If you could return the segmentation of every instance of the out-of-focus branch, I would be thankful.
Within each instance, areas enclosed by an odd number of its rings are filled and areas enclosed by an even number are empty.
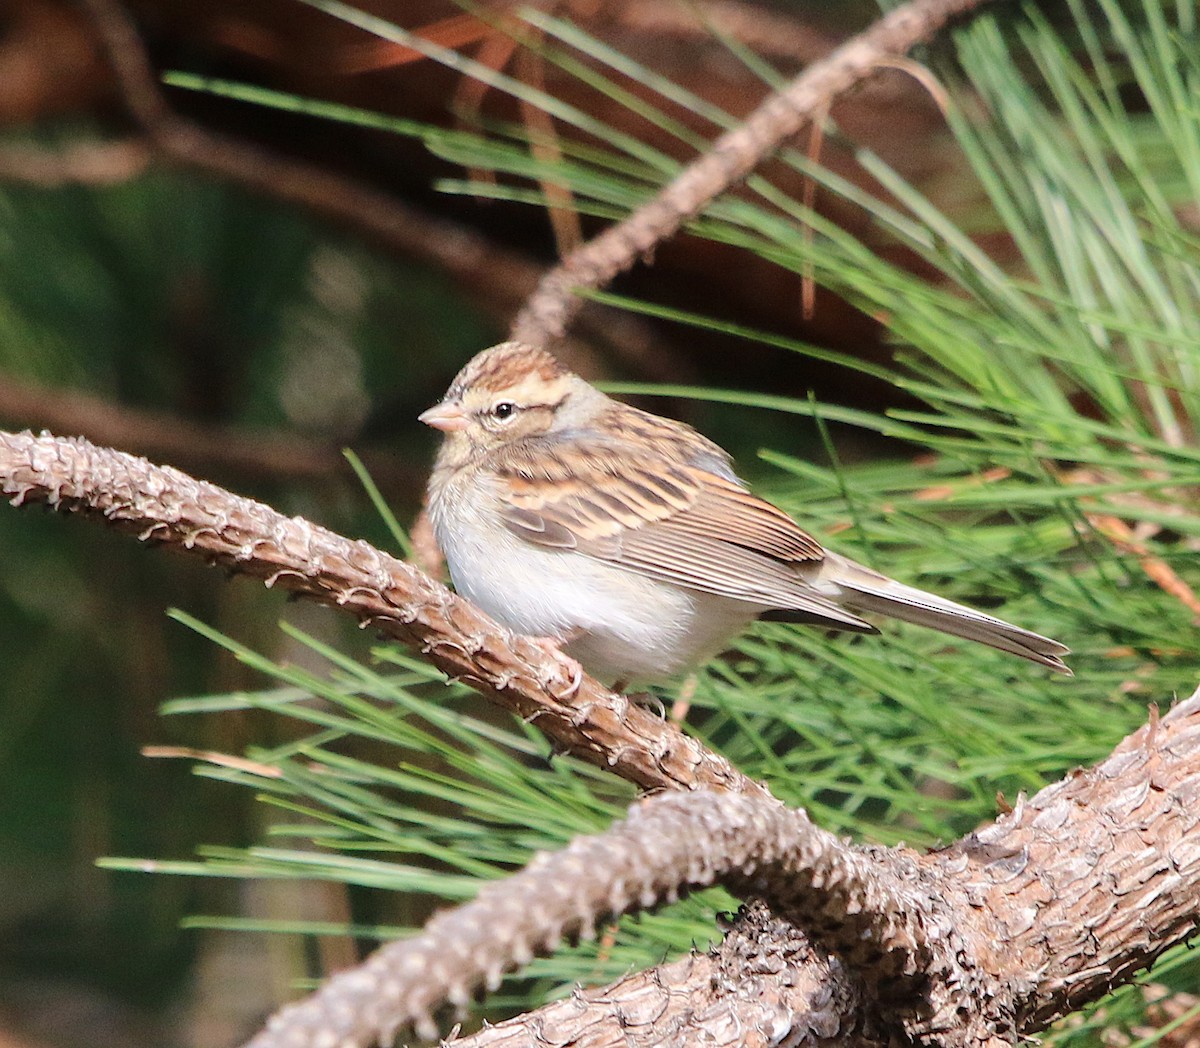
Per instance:
[[[458,279],[487,279],[486,290],[502,299],[502,305],[511,309],[513,295],[536,283],[538,268],[528,261],[498,249],[464,228],[418,213],[385,194],[302,161],[280,157],[256,145],[205,129],[177,115],[167,103],[132,20],[115,0],[84,0],[114,71],[125,107],[158,152],[168,160],[238,182],[259,193],[299,205],[329,218],[349,224],[385,245],[440,268]]]
[[[435,666],[540,727],[558,746],[649,789],[714,789],[766,793],[764,788],[670,724],[584,675],[579,681],[536,641],[511,633],[417,569],[360,541],[351,541],[297,517],[285,518],[269,507],[169,468],[79,439],[0,433],[0,489],[17,503],[42,502],[61,510],[97,513],[110,526],[222,565],[278,588],[348,611],[366,625],[422,651]]]
[[[719,137],[705,154],[689,165],[646,204],[575,251],[544,277],[513,323],[512,338],[539,346],[562,337],[583,303],[576,291],[603,287],[672,236],[711,201],[741,180],[809,120],[826,111],[834,99],[861,83],[885,62],[904,56],[913,47],[930,38],[951,20],[979,6],[985,0],[909,0],[819,61],[808,66],[795,80],[771,96],[743,121]]]
[[[500,323],[505,323],[536,288],[544,269],[524,256],[500,247],[469,228],[421,212],[384,193],[310,163],[277,155],[256,145],[205,129],[179,116],[169,106],[134,25],[117,0],[84,0],[116,77],[124,104],[156,152],[168,161],[230,180],[266,196],[290,203],[354,229],[388,249],[438,269],[466,288]],[[588,338],[646,378],[659,381],[678,381],[690,373],[689,366],[668,351],[645,323],[632,315],[593,305],[582,320]]]
[[[85,393],[34,386],[7,375],[0,375],[0,418],[9,424],[71,432],[99,442],[170,460],[187,467],[228,470],[256,478],[321,480],[349,474],[349,468],[339,449],[309,440],[297,434],[206,425],[166,413],[145,411],[121,405]],[[419,491],[424,484],[424,471],[398,460],[394,454],[367,450],[360,455],[374,479],[388,490]]]
[[[598,14],[636,32],[688,38],[712,42],[713,31],[727,35],[761,55],[788,59],[806,64],[820,60],[836,49],[839,41],[798,20],[804,13],[799,10],[777,10],[761,4],[734,2],[730,0],[698,0],[685,6],[669,0],[625,0],[607,4]]]
[[[143,142],[118,140],[80,143],[57,149],[12,144],[0,148],[0,179],[26,182],[46,189],[78,184],[89,185],[106,185],[123,183],[143,173],[149,165],[152,153]]]

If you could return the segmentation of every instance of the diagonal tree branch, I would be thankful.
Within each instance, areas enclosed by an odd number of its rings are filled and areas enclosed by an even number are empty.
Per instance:
[[[59,510],[100,513],[109,525],[181,551],[196,554],[273,586],[350,612],[365,625],[422,651],[438,668],[538,726],[558,746],[648,789],[713,789],[767,793],[764,788],[673,726],[586,676],[573,682],[561,663],[530,638],[514,635],[417,569],[362,542],[349,540],[298,517],[285,518],[267,506],[171,469],[79,439],[0,433],[0,490],[18,504],[43,502]]]
[[[675,234],[710,202],[752,172],[769,155],[810,120],[824,112],[835,98],[860,84],[882,66],[907,54],[913,47],[928,40],[953,19],[978,8],[984,0],[909,0],[819,61],[813,62],[794,81],[770,96],[742,122],[718,138],[704,155],[683,169],[667,186],[626,218],[568,255],[559,265],[545,275],[512,324],[512,339],[540,346],[563,336],[583,303],[576,290],[602,287]]]

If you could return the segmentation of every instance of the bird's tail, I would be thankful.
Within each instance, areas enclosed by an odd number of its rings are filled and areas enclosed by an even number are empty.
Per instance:
[[[973,609],[895,581],[843,557],[832,555],[821,575],[841,590],[839,603],[854,611],[879,614],[987,645],[1021,657],[1067,675],[1073,673],[1060,657],[1070,652],[1067,647],[1058,642]]]

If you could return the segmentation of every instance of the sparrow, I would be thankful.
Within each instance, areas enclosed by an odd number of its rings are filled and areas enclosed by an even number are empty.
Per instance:
[[[428,510],[455,589],[510,629],[556,645],[563,655],[605,683],[650,683],[671,678],[723,650],[730,639],[755,619],[811,624],[833,630],[878,633],[864,615],[884,615],[981,643],[1069,675],[1064,644],[892,579],[826,548],[779,508],[750,492],[723,449],[686,424],[658,416],[610,398],[541,349],[508,341],[479,353],[461,369],[441,401],[418,419],[445,434],[429,481]]]

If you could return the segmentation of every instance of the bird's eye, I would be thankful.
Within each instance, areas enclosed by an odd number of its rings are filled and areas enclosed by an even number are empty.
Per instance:
[[[493,415],[500,420],[506,420],[512,417],[515,413],[517,409],[515,404],[511,402],[500,402],[493,407]]]

